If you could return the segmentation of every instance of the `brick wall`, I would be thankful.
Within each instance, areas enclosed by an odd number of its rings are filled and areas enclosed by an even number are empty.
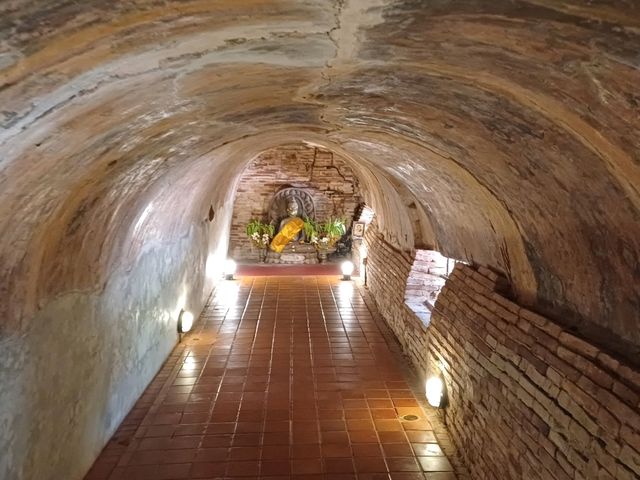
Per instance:
[[[405,302],[422,322],[428,324],[430,320],[432,307],[445,282],[446,266],[446,258],[441,256],[439,252],[431,250],[416,250],[414,260],[407,281],[405,292]]]
[[[266,221],[269,207],[272,197],[277,191],[286,186],[305,188],[313,196],[316,212],[316,219],[322,221],[331,216],[344,216],[350,222],[356,208],[361,201],[357,180],[344,160],[328,151],[301,145],[291,145],[271,150],[262,154],[246,169],[241,178],[235,200],[230,242],[230,256],[237,259],[258,259],[257,252],[253,250],[245,234],[246,224],[253,218]]]
[[[405,353],[423,378],[426,374],[427,366],[428,336],[426,324],[418,317],[405,301],[405,290],[415,256],[413,252],[403,252],[396,249],[387,243],[379,232],[375,220],[367,229],[365,233],[364,242],[367,253],[367,284],[378,309],[399,341]]]
[[[444,279],[443,277],[446,273],[446,269],[438,260],[443,257],[437,252],[430,250],[416,250],[415,257],[411,269],[405,293],[406,297],[412,299],[419,299],[423,302],[430,300],[434,301],[444,284]]]
[[[553,322],[517,305],[498,293],[500,278],[487,269],[457,265],[438,298],[428,332],[430,365],[442,362],[450,397],[450,406],[445,410],[450,433],[476,479],[577,479],[628,480],[640,478],[640,373],[565,330]]]
[[[515,304],[506,297],[508,286],[503,278],[487,269],[458,264],[439,295],[429,326],[422,324],[404,302],[405,287],[414,257],[387,244],[373,224],[366,232],[368,288],[381,313],[399,340],[406,354],[422,375],[442,365],[449,395],[449,405],[444,412],[449,432],[474,479],[517,480],[628,480],[640,478],[640,372],[628,364],[614,358],[553,322]]]

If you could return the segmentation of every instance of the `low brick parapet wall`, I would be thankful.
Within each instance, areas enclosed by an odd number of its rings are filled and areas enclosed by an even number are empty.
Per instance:
[[[379,234],[375,223],[367,229],[364,240],[367,246],[367,277],[368,287],[375,301],[377,309],[384,318],[402,346],[404,354],[407,355],[422,377],[426,375],[428,345],[427,326],[405,302],[405,292],[414,259],[414,254],[397,250],[384,240],[383,236]]]
[[[498,293],[500,277],[488,269],[457,265],[437,300],[429,329],[429,365],[442,365],[450,399],[446,414],[449,430],[472,473],[476,479],[591,479],[630,480],[640,478],[640,373],[550,320],[519,306]]]
[[[640,478],[640,372],[629,363],[610,354],[555,322],[517,304],[508,298],[508,285],[505,279],[489,269],[458,264],[448,279],[437,300],[428,325],[422,322],[405,304],[405,290],[414,259],[413,253],[398,250],[388,243],[373,225],[366,232],[368,288],[380,312],[398,339],[405,353],[422,376],[443,370],[450,402],[444,412],[450,436],[474,479],[499,480],[636,480]]]

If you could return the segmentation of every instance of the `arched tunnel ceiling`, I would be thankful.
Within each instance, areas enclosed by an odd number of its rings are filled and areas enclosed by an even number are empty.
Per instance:
[[[86,2],[13,0],[0,3],[1,204],[0,285],[3,297],[22,300],[0,310],[8,328],[19,328],[36,308],[64,290],[98,290],[116,264],[131,261],[149,238],[171,239],[202,218],[211,203],[223,205],[243,166],[262,150],[295,141],[306,141],[332,149],[354,162],[391,242],[410,249],[416,237],[452,256],[493,266],[508,274],[521,301],[557,319],[607,328],[616,337],[640,346],[639,204],[640,6],[636,1],[470,0],[351,0],[135,1]],[[395,202],[412,197],[429,223],[419,235]]]

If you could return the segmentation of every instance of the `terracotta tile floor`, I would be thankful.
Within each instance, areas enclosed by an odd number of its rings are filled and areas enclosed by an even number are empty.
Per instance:
[[[455,478],[424,414],[408,384],[397,345],[386,328],[377,324],[356,287],[335,277],[245,277],[238,281],[223,283],[193,331],[185,337],[99,457],[85,480],[194,479],[252,478],[256,479],[413,480],[450,480]],[[404,421],[403,415],[418,415],[419,421]]]

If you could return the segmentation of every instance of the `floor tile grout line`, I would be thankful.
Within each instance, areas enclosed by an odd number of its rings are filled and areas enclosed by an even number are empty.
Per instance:
[[[225,365],[223,369],[223,373],[218,386],[217,395],[211,406],[211,412],[209,416],[208,426],[217,422],[212,421],[218,397],[221,393],[229,370],[229,362],[233,352],[233,345],[231,346],[225,360]],[[237,414],[236,415],[234,425],[234,435],[237,428],[238,420],[242,398],[242,394],[241,396]],[[225,325],[231,307],[228,307],[222,321],[221,327]],[[241,322],[239,321],[231,341],[232,345],[237,336],[237,331]],[[237,283],[239,291],[242,287],[242,281],[233,281]],[[199,448],[201,448],[204,441],[204,436],[199,443]],[[246,301],[250,298],[250,291],[249,294]],[[211,345],[213,349],[215,344]]]
[[[335,392],[342,392],[350,386],[362,390],[369,420],[373,425],[378,447],[382,450],[384,443],[376,424],[373,409],[366,393],[368,389],[384,389],[392,401],[390,389],[401,387],[389,384],[402,379],[417,402],[422,398],[414,390],[415,385],[410,379],[412,372],[401,370],[397,378],[388,376],[396,369],[383,370],[375,379],[367,378],[366,369],[374,368],[386,359],[375,345],[383,346],[390,359],[400,361],[396,367],[401,367],[407,362],[396,345],[389,344],[391,338],[382,330],[388,327],[366,301],[360,289],[356,289],[347,299],[349,307],[341,306],[336,296],[338,286],[334,283],[321,281],[316,277],[303,284],[304,295],[295,297],[304,302],[304,315],[296,315],[294,308],[295,301],[289,299],[283,305],[279,303],[287,294],[287,280],[277,279],[276,309],[267,314],[274,317],[269,337],[271,341],[268,371],[256,368],[255,359],[259,360],[265,345],[262,327],[264,308],[269,293],[267,281],[257,292],[256,281],[253,277],[249,286],[241,285],[242,293],[237,297],[242,303],[242,312],[237,308],[237,303],[225,309],[222,318],[208,316],[217,309],[209,300],[200,317],[198,333],[202,334],[208,326],[216,328],[214,334],[224,338],[224,368],[215,395],[210,401],[209,417],[205,424],[210,425],[212,421],[211,415],[228,373],[234,368],[244,369],[239,401],[235,419],[234,433],[220,436],[232,435],[234,439],[229,444],[225,465],[233,462],[230,449],[234,447],[248,382],[255,376],[266,376],[261,436],[266,430],[269,390],[274,369],[274,362],[279,334],[278,321],[287,325],[289,344],[288,398],[289,412],[289,456],[290,474],[293,475],[293,410],[295,365],[304,374],[309,368],[314,392],[315,422],[319,443],[322,433],[318,400],[324,391],[328,398]],[[174,362],[145,415],[136,427],[136,433],[143,427],[150,426],[145,421],[153,408],[167,398],[167,392],[183,370],[186,358],[192,356],[200,364],[183,405],[190,403],[194,388],[203,378],[216,348],[215,340],[204,349],[195,345],[177,345],[167,359]],[[302,320],[307,331],[303,334],[308,343],[308,356],[303,354],[303,363],[295,364],[296,342],[304,330],[299,327]],[[310,309],[315,298],[322,313],[320,321],[315,321]],[[258,468],[262,468],[262,449],[265,444],[260,437]],[[384,452],[382,457],[389,477],[392,468]],[[348,434],[346,410],[341,402],[342,417]],[[367,344],[367,358],[355,356]],[[196,449],[200,449],[206,433],[202,433]],[[351,464],[355,467],[355,455],[351,449]],[[324,455],[320,455],[320,465],[325,469]],[[250,344],[246,342],[251,328],[253,331]],[[339,381],[339,365],[345,378]],[[402,428],[404,438],[408,440],[407,431]],[[358,315],[358,311],[366,311],[369,315]],[[327,388],[322,383],[335,383]],[[166,368],[163,364],[158,375]],[[412,458],[417,459],[418,454],[414,453]],[[183,406],[182,414],[188,413]],[[348,351],[349,357],[342,357]],[[313,298],[308,293],[313,290]]]
[[[143,436],[141,435],[142,429],[149,426],[145,421],[155,415],[161,403],[183,365],[182,361],[186,347],[183,341],[179,341],[174,347],[166,362],[173,360],[175,362],[164,383],[148,410],[137,426],[131,440],[115,465],[114,469],[120,466],[126,466],[132,455],[137,450]],[[207,309],[215,295],[213,291],[203,309],[203,313]],[[175,356],[176,358],[172,360],[172,355],[175,350],[182,346],[181,353]],[[154,381],[157,375],[157,373],[147,387],[148,388]],[[159,373],[164,367],[166,363],[160,368]],[[202,312],[199,318],[202,321]],[[113,476],[110,473],[109,477]]]
[[[376,425],[372,410],[370,406],[367,398],[365,394],[365,400],[367,404],[367,410],[369,415],[369,419],[374,427],[374,431],[377,439],[382,451],[382,446],[383,442],[380,436],[380,432],[375,428]],[[382,456],[387,472],[391,472],[389,463],[386,456],[383,452]],[[353,296],[349,299],[349,303],[351,307],[351,310],[353,310],[353,304],[352,300]],[[331,289],[335,302],[335,294],[333,288]],[[344,327],[344,320],[341,312],[340,315]],[[403,428],[403,433],[407,441],[406,433]],[[369,349],[371,352],[371,346],[369,343]],[[349,342],[351,346],[350,338]],[[358,324],[360,323],[358,320]],[[385,386],[386,388],[386,381]]]
[[[457,446],[453,444],[446,429],[437,415],[430,412],[431,407],[427,405],[424,393],[417,390],[419,377],[415,367],[407,358],[401,347],[400,349],[402,360],[408,368],[405,373],[408,385],[432,426],[437,427],[433,429],[438,446],[448,445],[447,451],[443,450],[445,456],[451,460],[455,470],[454,474],[458,480],[468,480],[469,478],[466,468],[462,462]],[[382,325],[392,334],[392,338],[400,348],[399,342],[377,308],[377,306],[368,289],[364,284],[356,284],[356,287],[366,306],[372,316],[377,317]]]

